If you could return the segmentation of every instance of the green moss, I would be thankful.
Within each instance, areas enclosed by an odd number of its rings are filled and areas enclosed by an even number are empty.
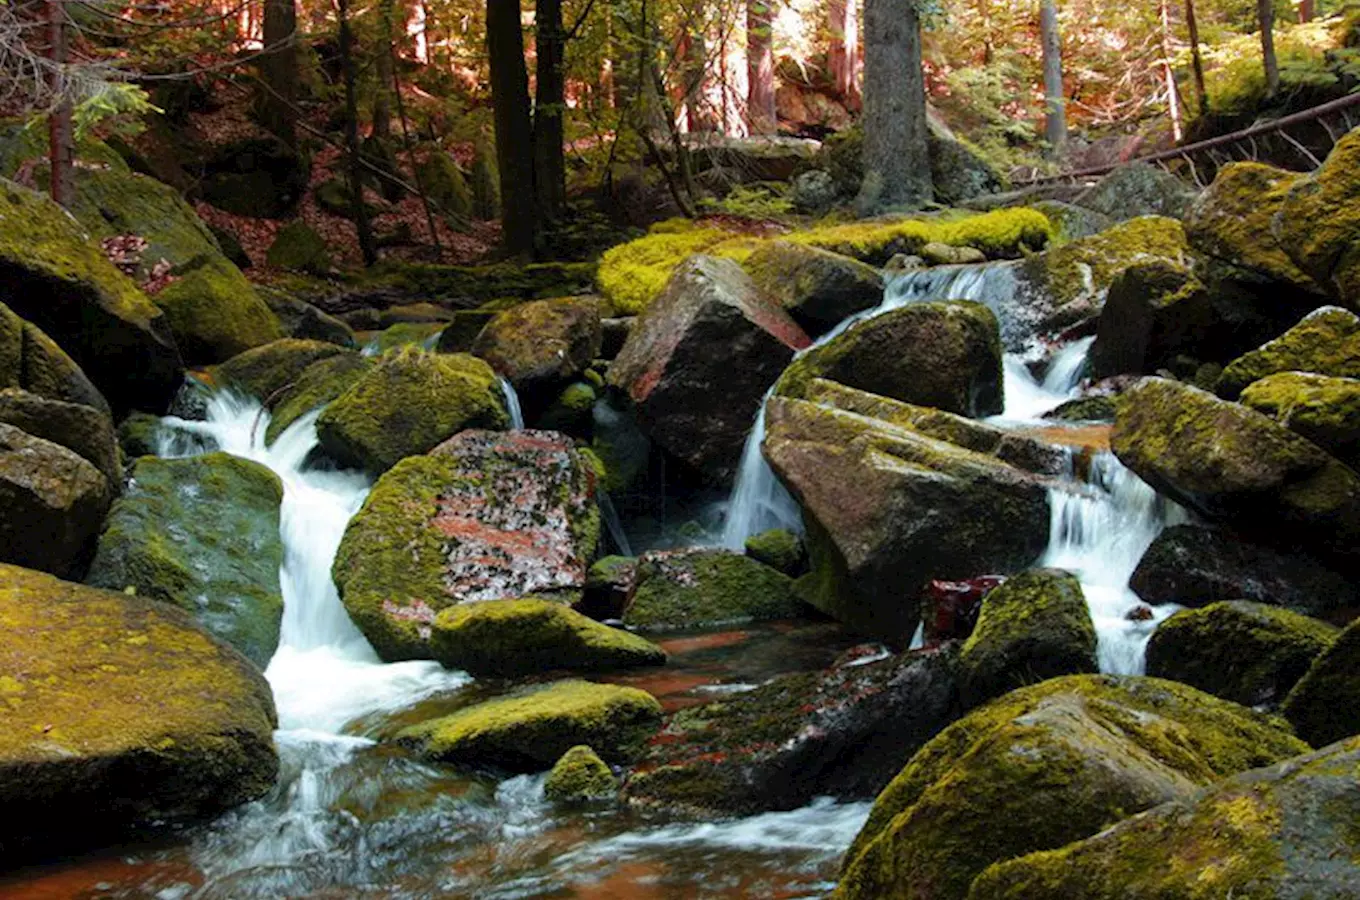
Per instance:
[[[133,459],[143,456],[156,455],[163,435],[168,433],[168,429],[162,423],[160,417],[144,413],[133,413],[120,423],[118,429],[118,442],[126,456]]]
[[[566,752],[553,767],[544,784],[544,797],[553,802],[567,804],[580,804],[592,801],[612,798],[618,792],[619,782],[609,767],[588,745],[577,745]]]
[[[368,346],[379,355],[404,347],[422,348],[433,344],[438,338],[445,326],[443,322],[402,322],[390,326],[380,332],[369,342]]]
[[[406,457],[426,452],[455,433],[469,428],[505,428],[509,423],[496,375],[485,362],[464,354],[436,354],[406,348],[386,354],[325,409],[317,421],[318,433],[323,447],[342,463],[360,466],[377,475]]]
[[[582,437],[590,435],[592,423],[592,411],[598,395],[595,387],[584,381],[577,381],[568,385],[552,402],[537,419],[536,427],[547,430],[554,430]],[[586,451],[598,465],[600,480],[605,483],[609,480],[606,465],[593,451]]]
[[[556,669],[591,671],[665,664],[666,654],[657,646],[633,634],[598,623],[557,602],[535,598],[460,604],[444,610],[434,620],[430,644],[435,657],[446,667],[467,670],[471,675],[512,677]]]
[[[661,706],[651,695],[637,689],[575,681],[564,681],[527,689],[401,731],[396,739],[425,757],[439,761],[492,766],[505,769],[534,771],[548,768],[574,745],[588,744],[606,760],[624,762],[634,756],[642,743],[661,725]]]
[[[807,558],[800,536],[786,529],[772,529],[752,536],[746,540],[744,548],[746,555],[789,576],[797,576],[806,568]]]
[[[110,485],[121,485],[122,477],[111,420],[106,412],[84,405],[45,398],[22,389],[0,388],[0,421],[21,429],[31,435],[71,449],[93,465],[104,475]]]
[[[374,364],[372,359],[352,353],[340,353],[311,362],[293,381],[292,386],[279,395],[271,411],[271,418],[266,434],[266,441],[272,444],[280,434],[298,419],[334,400],[358,381]]]
[[[698,227],[690,228],[654,227],[647,236],[612,248],[602,256],[597,276],[599,290],[621,314],[639,314],[661,293],[675,268],[689,256],[704,253],[740,261],[749,255],[755,243],[754,239],[737,237],[722,229]]]
[[[1093,296],[1107,289],[1116,275],[1135,262],[1165,260],[1183,264],[1187,261],[1188,245],[1182,224],[1177,220],[1154,216],[1145,216],[1123,222],[1099,234],[1052,248],[1041,256],[1032,257],[1022,265],[1026,277],[1053,298],[1053,305],[1057,309]]]
[[[419,167],[420,184],[441,212],[453,218],[455,222],[465,221],[471,217],[473,210],[471,191],[461,170],[453,159],[446,153],[436,148]]]
[[[694,550],[648,554],[638,561],[635,596],[623,619],[628,625],[646,629],[687,628],[755,620],[797,617],[801,609],[792,594],[792,581],[786,575],[745,556],[721,550]]]
[[[1046,414],[1043,418],[1072,422],[1114,422],[1117,406],[1115,396],[1098,395],[1065,402]]]
[[[1353,468],[1360,471],[1360,379],[1334,377],[1296,372],[1282,372],[1253,383],[1242,392],[1240,403],[1271,417],[1293,431],[1307,438]]]
[[[304,371],[318,361],[347,353],[343,348],[328,342],[286,338],[246,351],[207,371],[217,386],[242,392],[265,403],[272,403],[286,389],[296,384]]]
[[[1281,709],[1282,714],[1294,725],[1301,737],[1319,747],[1360,732],[1360,625],[1353,623],[1346,627],[1331,645],[1315,662],[1286,698]]]
[[[19,119],[10,119],[0,122],[0,178],[13,179],[26,163],[45,162],[49,151],[48,132],[38,119],[27,123]],[[74,158],[77,163],[87,163],[88,167],[79,165],[78,172],[104,167],[115,171],[128,172],[128,164],[107,144],[91,135],[76,141]],[[41,172],[44,181],[47,172]]]
[[[1295,263],[1316,281],[1329,289],[1338,300],[1353,308],[1360,293],[1360,173],[1360,133],[1351,132],[1336,143],[1322,167],[1292,186],[1277,217],[1276,232],[1281,245]]]
[[[201,265],[180,275],[155,295],[153,300],[163,312],[181,350],[187,360],[199,362],[215,362],[228,359],[240,353],[283,337],[283,330],[278,318],[257,294],[238,269],[224,258],[210,258]]]
[[[600,352],[602,337],[601,316],[602,304],[597,298],[581,297],[525,302],[499,313],[484,327],[474,343],[473,352],[521,389],[558,385],[583,373]]]
[[[1340,631],[1330,624],[1279,608],[1245,601],[1228,601],[1176,613],[1160,625],[1146,649],[1148,674],[1183,682],[1220,697],[1250,706],[1278,703],[1305,673],[1314,660],[1330,646]]]
[[[288,224],[278,231],[267,252],[266,263],[272,267],[297,270],[314,274],[324,274],[332,268],[330,252],[323,238],[300,218]]]
[[[1226,367],[1217,385],[1219,395],[1230,399],[1235,398],[1249,385],[1270,375],[1288,371],[1307,372],[1345,378],[1360,378],[1360,318],[1349,311],[1334,307],[1323,307],[1314,311],[1278,338],[1236,359]]]

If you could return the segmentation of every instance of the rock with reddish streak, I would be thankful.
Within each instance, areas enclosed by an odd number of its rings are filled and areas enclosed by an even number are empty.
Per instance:
[[[982,601],[986,594],[1006,580],[1000,576],[982,576],[958,581],[932,580],[923,593],[922,606],[923,638],[928,646],[948,640],[964,640],[971,634],[978,618]]]
[[[457,603],[513,598],[534,594],[569,602],[579,596],[600,535],[594,470],[563,434],[539,431],[498,432],[476,430],[461,432],[426,455],[404,459],[381,478],[345,533],[332,572],[349,615],[385,660],[432,658],[428,644],[433,620],[440,611]]]
[[[707,475],[721,480],[731,477],[740,458],[741,449],[762,397],[792,359],[794,352],[811,344],[807,335],[773,299],[762,293],[735,262],[700,255],[689,258],[676,270],[661,295],[639,316],[621,352],[609,370],[609,382],[632,398],[646,431],[657,444]]]

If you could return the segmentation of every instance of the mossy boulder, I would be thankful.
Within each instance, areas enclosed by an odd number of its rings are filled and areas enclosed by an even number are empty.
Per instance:
[[[110,413],[109,403],[69,355],[36,326],[22,319],[4,304],[0,302],[0,388],[21,389],[48,399],[84,405],[106,414]]]
[[[1045,682],[1012,693],[969,714],[924,746],[879,796],[863,828],[848,851],[841,881],[833,897],[842,900],[906,898],[964,898],[974,878],[991,864],[1035,851],[1054,849],[1095,834],[1130,815],[1168,801],[1185,798],[1225,776],[1288,758],[1308,749],[1281,722],[1173,682],[1137,677],[1074,675]]]
[[[1234,527],[1268,542],[1279,537],[1282,525],[1290,531],[1286,544],[1308,538],[1311,551],[1345,557],[1354,553],[1360,536],[1360,476],[1315,445],[1261,414],[1188,385],[1159,378],[1147,378],[1121,395],[1118,417],[1111,435],[1111,447],[1122,462],[1155,488],[1208,517],[1230,522]]]
[[[978,214],[951,214],[925,218],[877,219],[835,224],[823,224],[787,235],[786,240],[838,253],[878,266],[886,265],[897,254],[917,255],[924,246],[933,242],[956,247],[970,247],[980,251],[990,259],[1014,259],[1042,249],[1049,243],[1053,230],[1048,218],[1039,211],[1026,208],[1009,208]]]
[[[54,400],[16,388],[2,388],[0,392],[0,422],[14,426],[35,437],[58,444],[75,452],[93,465],[106,478],[111,490],[121,489],[122,473],[112,422],[107,413],[86,405]]]
[[[544,783],[544,795],[549,801],[562,804],[575,805],[614,798],[619,789],[619,781],[609,766],[588,745],[577,745],[566,752],[554,765]]]
[[[328,406],[316,422],[322,447],[340,463],[360,467],[375,475],[384,472],[406,457],[424,453],[464,429],[507,427],[509,420],[495,374],[484,361],[464,354],[440,354],[414,350],[401,350],[386,354]]]
[[[267,251],[266,261],[269,266],[321,275],[329,272],[332,267],[330,251],[323,237],[299,218],[279,230]]]
[[[345,349],[328,342],[286,338],[246,351],[209,370],[213,382],[220,388],[231,389],[255,398],[263,403],[270,403],[299,380],[303,372],[315,362],[345,353]]]
[[[1116,397],[1112,395],[1095,395],[1065,402],[1044,415],[1044,418],[1070,422],[1089,422],[1112,423],[1116,417],[1117,407]]]
[[[991,866],[973,882],[968,900],[1165,900],[1218,900],[1222,898],[1309,898],[1313,900],[1344,900],[1360,893],[1360,840],[1355,825],[1360,799],[1355,772],[1360,763],[1360,740],[1352,740],[1272,766],[1244,772],[1189,798],[1178,799],[1128,819],[1099,834],[1059,849],[1032,854]]]
[[[599,558],[590,566],[581,599],[573,606],[576,610],[598,621],[621,620],[630,601],[635,587],[638,558],[615,555]]]
[[[438,322],[401,322],[384,328],[364,344],[364,352],[373,355],[380,355],[403,348],[422,349],[434,349],[438,347],[443,325]]]
[[[874,394],[971,417],[980,417],[999,413],[1003,410],[1002,351],[999,327],[995,314],[982,304],[963,301],[913,303],[853,325],[838,336],[798,357],[780,378],[775,392],[784,397],[805,398],[809,380],[823,378]]]
[[[172,429],[165,425],[160,417],[144,413],[132,413],[119,424],[117,434],[119,446],[127,459],[135,459],[142,456],[158,455],[163,441],[172,433]]]
[[[332,569],[336,583],[351,618],[385,660],[433,658],[429,642],[437,613],[455,604],[542,595],[571,601],[580,593],[600,538],[595,473],[566,436],[536,431],[499,432],[466,431],[427,455],[406,458],[382,476],[347,528]]]
[[[927,145],[935,197],[938,202],[948,205],[956,205],[965,200],[987,194],[999,193],[1007,188],[1007,179],[984,155],[980,150],[965,140],[948,133],[930,121]]]
[[[537,418],[536,426],[546,430],[560,431],[584,438],[590,438],[593,430],[593,409],[599,397],[598,388],[586,381],[576,381],[569,384],[554,398]]]
[[[67,577],[78,577],[90,560],[94,540],[112,497],[108,479],[91,463],[64,446],[34,436],[10,424],[0,423],[0,561]]]
[[[804,573],[807,563],[807,555],[800,536],[786,529],[771,529],[752,536],[746,540],[744,547],[747,556],[763,564],[792,577],[796,577]]]
[[[1098,379],[1121,374],[1147,374],[1169,366],[1179,354],[1199,355],[1201,345],[1210,344],[1219,321],[1208,289],[1185,266],[1165,260],[1133,264],[1112,279],[1099,317],[1096,339],[1089,354],[1091,376]]]
[[[1296,265],[1345,304],[1355,306],[1360,295],[1360,173],[1360,132],[1353,131],[1336,143],[1323,165],[1291,186],[1273,222],[1273,235]]]
[[[180,459],[140,458],[132,468],[129,487],[115,503],[105,523],[87,580],[93,586],[134,593],[178,606],[195,617],[206,630],[234,647],[263,670],[277,647],[284,604],[278,575],[284,552],[278,528],[283,489],[278,477],[260,464],[222,453]]]
[[[877,306],[883,299],[884,281],[878,270],[854,259],[827,251],[786,241],[770,241],[758,249],[741,264],[759,289],[776,300],[808,334],[815,336],[825,333],[850,315]]]
[[[1272,418],[1321,447],[1354,469],[1360,470],[1360,379],[1335,377],[1301,372],[1283,372],[1268,376],[1249,385],[1241,394],[1239,402]]]
[[[1140,216],[1161,216],[1178,219],[1183,217],[1195,199],[1195,191],[1178,178],[1149,163],[1135,162],[1119,166],[1075,199],[1074,203],[1120,221]]]
[[[209,257],[199,265],[182,271],[176,279],[153,296],[153,301],[163,312],[187,362],[194,363],[211,363],[228,359],[238,353],[283,337],[284,332],[279,319],[257,294],[237,268],[224,259]]]
[[[494,316],[477,337],[472,348],[473,354],[485,360],[499,374],[507,378],[518,390],[531,393],[562,386],[583,373],[598,355],[602,338],[600,300],[587,297],[533,301],[517,305]]]
[[[312,304],[281,288],[261,285],[257,287],[257,292],[278,318],[287,337],[330,342],[346,348],[355,348],[357,344],[353,329],[342,320],[321,310]]]
[[[965,701],[972,706],[1020,687],[1064,675],[1098,672],[1097,637],[1079,580],[1069,572],[1051,569],[1035,569],[1015,575],[984,596],[976,625],[961,650],[959,664]]]
[[[801,606],[794,596],[792,579],[782,573],[743,555],[716,549],[697,549],[681,551],[662,551],[645,554],[638,559],[631,601],[622,619],[629,626],[644,629],[684,629],[772,619],[794,618],[800,614]]]
[[[0,617],[7,623],[0,640],[7,725],[0,736],[0,800],[9,814],[0,830],[0,858],[9,866],[130,839],[143,830],[208,818],[266,793],[273,786],[278,766],[272,735],[276,717],[268,683],[242,656],[201,629],[182,611],[149,599],[90,588],[17,567],[0,565]]]
[[[592,671],[663,665],[667,654],[653,643],[628,632],[603,625],[559,602],[530,597],[518,599],[462,603],[443,610],[434,620],[430,644],[434,657],[447,667],[464,670],[476,677],[487,676],[514,677],[558,669]]]
[[[800,503],[807,530],[812,573],[799,583],[801,597],[855,630],[905,646],[919,620],[919,593],[931,579],[964,579],[983,573],[1009,573],[1030,565],[1047,544],[1049,527],[1049,504],[1046,484],[1035,476],[996,459],[883,420],[806,401],[775,397],[768,404],[764,453],[778,476]]]
[[[400,731],[396,740],[429,760],[518,771],[544,771],[575,745],[588,744],[606,761],[624,763],[635,757],[642,744],[661,726],[662,706],[648,693],[632,688],[570,680],[524,689]]]
[[[1147,674],[1183,682],[1211,694],[1249,706],[1270,706],[1280,702],[1314,662],[1333,642],[1340,631],[1333,625],[1276,607],[1245,601],[1228,601],[1176,613],[1160,625],[1147,646]]]
[[[1130,587],[1146,602],[1156,605],[1170,603],[1195,608],[1229,600],[1245,600],[1283,607],[1305,615],[1328,616],[1360,604],[1360,591],[1348,578],[1333,571],[1299,548],[1276,548],[1249,540],[1231,531],[1190,524],[1168,527],[1156,538],[1141,559],[1130,580]]]
[[[271,443],[297,420],[333,401],[361,379],[375,364],[371,358],[354,353],[340,353],[318,359],[308,365],[293,380],[290,386],[279,392],[271,411],[271,417],[266,433],[266,442]]]
[[[471,218],[473,211],[472,194],[464,174],[449,154],[435,148],[419,166],[417,170],[421,186],[440,211],[456,223],[465,223]]]
[[[1322,307],[1311,313],[1279,337],[1239,357],[1226,366],[1216,388],[1217,394],[1229,399],[1236,399],[1246,387],[1270,375],[1291,371],[1312,373],[1345,378],[1360,378],[1360,317],[1349,311],[1334,307]]]
[[[1315,746],[1321,746],[1360,733],[1360,647],[1360,625],[1353,621],[1313,664],[1285,699],[1280,712],[1293,724],[1300,736]]]
[[[951,647],[866,661],[864,652],[851,652],[827,670],[779,676],[756,688],[704,706],[682,710],[672,715],[625,780],[624,797],[635,806],[698,816],[745,815],[803,807],[819,795],[855,800],[872,797],[892,779],[907,756],[933,737],[957,715],[955,648]]]
[[[166,316],[124,274],[115,268],[68,214],[48,198],[7,181],[0,181],[0,302],[58,342],[120,413],[135,407],[159,409],[169,403],[182,377],[182,363]]]

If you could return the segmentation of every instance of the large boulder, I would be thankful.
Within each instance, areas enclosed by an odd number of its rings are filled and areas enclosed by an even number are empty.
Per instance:
[[[1270,375],[1292,371],[1305,372],[1344,378],[1360,378],[1360,316],[1337,307],[1322,307],[1312,312],[1279,337],[1239,357],[1227,365],[1216,387],[1217,394],[1229,399],[1236,399],[1247,386]]]
[[[971,706],[1029,684],[1064,675],[1098,672],[1097,637],[1079,580],[1069,572],[1050,569],[1033,569],[1010,578],[983,598],[975,627],[963,646],[958,662],[965,702]]]
[[[206,630],[231,645],[263,670],[277,647],[283,610],[279,571],[284,556],[279,527],[283,489],[278,477],[262,465],[223,453],[178,459],[143,457],[134,462],[128,487],[109,512],[86,583],[99,587],[124,590],[179,606],[195,617]]]
[[[912,653],[869,662],[852,655],[825,671],[786,675],[716,703],[679,711],[652,740],[625,782],[625,798],[635,805],[703,815],[743,815],[802,807],[818,796],[857,799],[872,797],[896,774],[910,754],[939,732],[957,713],[953,648]]]
[[[1347,579],[1302,552],[1287,552],[1247,540],[1232,532],[1185,523],[1164,529],[1145,552],[1130,580],[1130,587],[1147,603],[1158,605],[1170,603],[1195,608],[1223,601],[1245,600],[1278,606],[1309,615],[1324,615],[1360,605],[1360,591]]]
[[[1294,726],[1300,736],[1315,746],[1321,746],[1360,733],[1360,623],[1352,622],[1314,663],[1285,699],[1280,711]]]
[[[606,761],[616,763],[628,762],[661,724],[662,706],[649,694],[638,689],[571,680],[532,687],[460,710],[450,715],[405,728],[396,735],[396,740],[426,758],[443,762],[490,766],[511,771],[545,771],[574,746],[588,744]]]
[[[799,585],[806,600],[856,630],[902,644],[908,641],[919,620],[918,592],[933,578],[967,578],[982,573],[1015,571],[1034,561],[1048,541],[1049,505],[1046,486],[1040,479],[995,459],[888,422],[799,400],[776,397],[769,402],[764,452],[778,476],[800,502],[808,529],[812,573]]]
[[[855,324],[836,337],[800,356],[779,379],[776,394],[804,398],[808,381],[822,377],[863,391],[975,418],[999,413],[1003,410],[1002,353],[999,328],[994,312],[979,303],[951,301],[913,303]]]
[[[1096,340],[1089,353],[1090,373],[1096,379],[1115,375],[1151,373],[1166,367],[1179,355],[1197,356],[1202,343],[1211,346],[1217,319],[1209,290],[1184,266],[1164,260],[1134,264],[1116,276],[1110,285],[1098,323]]]
[[[1136,162],[1120,166],[1075,198],[1074,203],[1119,221],[1141,216],[1162,216],[1179,219],[1183,217],[1195,198],[1195,191],[1178,178],[1151,164]]]
[[[37,327],[19,317],[4,304],[0,302],[0,388],[21,389],[48,399],[88,406],[106,414],[111,411],[108,402],[69,355]]]
[[[432,658],[429,640],[436,615],[447,607],[466,602],[548,595],[573,600],[585,585],[587,569],[598,545],[600,523],[594,470],[567,437],[549,432],[523,431],[504,433],[468,430],[428,454],[405,459],[381,477],[345,532],[332,572],[348,614],[385,660]]]
[[[883,300],[884,280],[878,270],[850,257],[787,241],[771,241],[761,245],[742,265],[759,289],[776,300],[808,334],[815,336],[823,334],[851,315],[877,306]]]
[[[110,482],[95,466],[68,448],[34,436],[14,426],[0,423],[0,562],[10,563],[67,577],[78,577],[90,559],[94,539],[111,500]]]
[[[1122,395],[1110,446],[1122,462],[1155,488],[1208,517],[1230,522],[1234,527],[1272,541],[1347,558],[1355,553],[1360,535],[1360,476],[1313,444],[1261,414],[1188,385],[1159,378],[1144,379]]]
[[[208,370],[215,385],[251,396],[266,404],[273,403],[298,382],[304,371],[315,362],[344,354],[356,355],[331,342],[285,338],[248,350]]]
[[[762,293],[735,262],[697,255],[678,266],[660,296],[639,316],[621,352],[610,367],[608,381],[632,399],[648,435],[659,445],[697,469],[719,479],[732,476],[761,399],[797,351],[810,344],[806,334],[773,299]]]
[[[1295,264],[1343,303],[1354,307],[1360,294],[1360,138],[1360,131],[1353,131],[1336,143],[1322,167],[1292,185],[1272,224],[1274,236]]]
[[[503,428],[510,423],[496,375],[484,361],[465,354],[442,354],[413,350],[400,350],[385,355],[327,407],[316,422],[322,448],[340,463],[360,467],[377,476],[408,456],[424,453],[464,429]]]
[[[1176,613],[1162,623],[1147,644],[1147,675],[1183,682],[1211,694],[1249,706],[1272,706],[1280,702],[1314,662],[1335,640],[1339,631],[1335,626],[1279,608],[1246,601],[1228,601]]]
[[[76,585],[25,569],[0,565],[0,616],[7,625],[0,636],[0,680],[6,703],[6,727],[0,730],[0,800],[9,814],[0,828],[0,857],[7,866],[113,843],[143,829],[210,817],[265,793],[273,786],[278,764],[271,736],[276,717],[268,683],[243,657],[202,630],[182,611],[153,600]]]
[[[992,866],[972,883],[969,900],[1181,900],[1210,900],[1214,898],[1308,898],[1312,900],[1347,900],[1360,894],[1360,838],[1354,826],[1360,793],[1355,773],[1360,763],[1360,740],[1353,740],[1278,764],[1241,773],[1193,797],[1178,799],[1128,819],[1103,832],[1060,849],[1036,853]]]
[[[719,549],[650,552],[639,559],[633,577],[633,589],[622,619],[628,626],[646,629],[682,629],[797,617],[803,609],[794,596],[794,583],[787,575],[743,555]]]
[[[935,197],[938,202],[948,205],[956,205],[968,199],[1005,190],[1007,186],[1005,176],[972,145],[950,133],[934,121],[930,121],[927,139],[927,148]]]
[[[183,367],[166,317],[86,236],[71,217],[48,198],[7,181],[0,181],[0,301],[53,338],[77,363],[120,414],[135,407],[159,409],[166,407],[180,383]]]
[[[25,431],[30,435],[62,446],[75,452],[98,469],[115,492],[122,486],[122,471],[112,422],[107,413],[87,405],[51,399],[16,388],[2,388],[0,392],[0,421]]]
[[[587,297],[535,301],[520,304],[495,315],[478,336],[472,347],[473,354],[487,361],[496,372],[506,378],[521,392],[534,393],[561,387],[583,373],[599,354],[602,340],[601,301]]]
[[[1148,678],[1081,675],[1051,680],[1010,694],[956,722],[920,750],[877,799],[868,820],[847,853],[841,882],[833,896],[839,900],[952,900],[965,897],[974,878],[993,863],[1036,851],[1054,849],[1096,833],[1129,815],[1171,800],[1186,798],[1224,776],[1285,759],[1308,749],[1278,721],[1172,682]]]
[[[665,664],[666,654],[661,648],[634,634],[599,623],[558,602],[534,598],[461,603],[443,610],[434,620],[430,644],[433,654],[444,666],[464,670],[476,677],[489,676],[512,677],[556,669],[593,671]]]
[[[1354,469],[1360,470],[1360,379],[1335,377],[1301,372],[1283,372],[1268,376],[1249,385],[1241,394],[1239,402],[1272,418],[1321,447]]]
[[[375,364],[372,358],[353,353],[342,353],[320,359],[310,364],[286,387],[277,392],[266,434],[266,441],[271,443],[297,420],[335,400],[362,378]]]

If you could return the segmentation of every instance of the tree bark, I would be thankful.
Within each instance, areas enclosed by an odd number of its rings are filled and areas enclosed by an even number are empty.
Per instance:
[[[339,51],[342,69],[346,103],[345,133],[349,168],[352,209],[357,231],[359,247],[366,266],[372,266],[377,260],[377,250],[363,197],[363,165],[358,133],[358,110],[355,67],[353,56],[353,35],[349,24],[348,0],[338,0]]]
[[[375,68],[376,82],[372,111],[372,138],[386,145],[391,136],[391,116],[392,110],[391,91],[394,67],[393,42],[394,32],[394,0],[381,0],[379,7],[379,35],[376,48]]]
[[[1279,72],[1273,37],[1274,11],[1272,0],[1258,0],[1257,6],[1263,57],[1263,64],[1266,82],[1267,98],[1273,98],[1279,91]]]
[[[1193,71],[1197,103],[1200,115],[1206,115],[1208,111],[1208,102],[1200,44],[1195,5],[1195,0],[1186,0],[1185,4],[1187,24],[1191,49]]]
[[[260,102],[262,125],[290,148],[296,149],[298,74],[298,49],[296,44],[297,12],[294,0],[265,0],[263,20],[263,41],[267,52],[260,60],[260,75],[264,86]]]
[[[1059,151],[1065,144],[1067,139],[1061,41],[1061,37],[1055,0],[1042,0],[1040,18],[1046,108],[1045,137],[1053,151]]]
[[[1298,7],[1298,20],[1300,24],[1305,24],[1312,21],[1315,16],[1315,4],[1314,0],[1300,0]]]
[[[748,121],[751,133],[767,134],[774,133],[777,127],[775,103],[772,31],[773,17],[772,0],[747,0],[748,114]]]
[[[527,73],[525,62],[519,0],[487,0],[486,29],[490,70],[502,212],[502,238],[506,249],[515,254],[532,254],[536,244],[538,211],[535,199],[533,135]]]
[[[859,48],[857,0],[831,0],[829,7],[829,27],[831,38],[828,63],[834,87],[838,95],[847,106],[855,106],[860,98],[856,76],[859,62]]]
[[[47,0],[49,47],[49,57],[54,64],[50,87],[57,100],[49,116],[50,195],[55,202],[68,209],[74,201],[74,144],[73,111],[71,101],[65,97],[66,88],[63,71],[68,58],[68,38],[65,15],[60,0]]]
[[[565,33],[562,18],[562,0],[536,0],[536,76],[537,88],[532,125],[535,166],[534,188],[541,216],[546,221],[556,221],[562,217],[566,203],[564,145],[565,83],[564,79]]]
[[[865,174],[856,206],[862,215],[893,206],[919,207],[934,198],[928,150],[928,129],[921,52],[920,20],[913,0],[866,0],[864,34],[864,140],[863,159]]]

